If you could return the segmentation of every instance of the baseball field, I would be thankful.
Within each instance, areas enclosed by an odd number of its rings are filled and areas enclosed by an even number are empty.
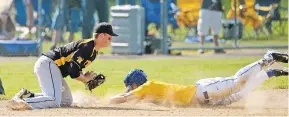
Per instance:
[[[186,115],[187,116],[232,116],[237,115],[241,116],[248,115],[269,115],[288,116],[288,77],[271,78],[241,101],[228,106],[200,107],[170,107],[146,103],[134,104],[128,103],[117,105],[111,105],[107,104],[107,99],[119,93],[124,92],[125,88],[123,83],[123,79],[128,72],[135,68],[142,68],[148,75],[148,80],[157,80],[172,83],[188,85],[193,85],[198,79],[222,76],[231,76],[238,70],[244,66],[260,59],[266,51],[266,49],[261,50],[228,50],[226,55],[217,55],[209,53],[203,55],[168,56],[159,55],[159,56],[150,55],[140,56],[129,56],[99,55],[97,60],[84,70],[87,71],[93,71],[105,74],[107,78],[106,82],[91,93],[85,89],[83,84],[67,77],[66,79],[72,91],[74,102],[73,107],[52,109],[33,110],[21,111],[13,111],[6,108],[7,102],[20,88],[24,87],[34,92],[39,92],[40,90],[36,76],[33,73],[33,67],[37,57],[0,57],[0,76],[5,89],[6,95],[0,97],[0,116],[11,115],[41,115],[48,116],[53,115],[66,116],[64,115],[77,116],[125,116],[131,115],[144,116],[157,115],[180,116]],[[283,43],[288,43],[288,40],[283,40]],[[288,50],[279,50],[283,52],[288,52]]]
[[[218,77],[223,77],[230,76],[246,65],[258,60],[266,53],[267,49],[251,50],[226,50],[227,54],[214,55],[210,52],[203,55],[198,55],[196,51],[182,51],[183,56],[146,55],[142,56],[126,56],[110,55],[110,47],[100,51],[100,53],[105,53],[98,56],[97,60],[83,71],[93,71],[107,75],[107,81],[100,86],[94,89],[92,93],[86,90],[83,83],[73,80],[69,77],[65,78],[73,94],[74,103],[72,107],[51,109],[32,110],[20,111],[15,111],[7,109],[8,100],[12,98],[21,88],[26,88],[33,92],[40,92],[40,88],[36,77],[33,72],[33,68],[37,58],[35,57],[0,57],[0,75],[6,95],[0,95],[0,116],[288,116],[288,77],[284,77],[272,78],[268,80],[251,93],[244,99],[236,103],[226,106],[192,107],[180,107],[156,105],[151,103],[147,103],[143,102],[138,104],[128,103],[116,105],[111,105],[106,102],[108,98],[125,91],[125,87],[123,83],[123,79],[128,72],[135,68],[143,69],[147,74],[149,80],[156,80],[171,83],[187,85],[192,85],[198,80],[203,78]],[[265,45],[281,45],[288,44],[288,24],[286,21],[285,28],[286,36],[266,35],[261,35],[267,40],[241,40],[239,45],[256,45],[260,46]],[[185,46],[200,46],[197,44],[172,43],[174,47]],[[51,47],[51,42],[44,42],[43,47],[43,51],[47,51]],[[220,44],[223,46],[233,46],[233,41],[228,41]],[[282,0],[281,6],[288,8],[288,0]],[[230,2],[223,2],[226,9],[229,9]],[[81,34],[79,31],[74,38],[81,39]],[[288,53],[288,49],[282,49],[279,51]],[[1,0],[0,4],[9,3],[5,0]],[[253,32],[246,29],[249,34],[249,38]],[[289,11],[280,13],[287,16]],[[110,0],[109,1],[110,6],[114,4]],[[212,46],[213,44],[209,43],[205,46]],[[281,64],[287,67],[288,64]],[[63,45],[68,42],[62,42]],[[182,36],[182,34],[185,32],[180,31]],[[183,39],[183,36],[178,38]]]

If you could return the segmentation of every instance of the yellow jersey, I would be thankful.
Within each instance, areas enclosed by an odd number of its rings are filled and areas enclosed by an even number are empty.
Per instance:
[[[191,102],[191,101],[195,95],[197,88],[197,87],[193,85],[189,86],[175,84],[171,84],[157,81],[147,81],[147,82],[135,89],[131,92],[139,99],[149,99],[152,101],[159,103],[166,103],[183,106],[185,105],[189,105]]]

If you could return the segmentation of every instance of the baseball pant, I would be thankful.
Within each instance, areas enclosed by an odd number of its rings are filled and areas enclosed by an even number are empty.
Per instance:
[[[58,67],[54,62],[54,61],[49,58],[45,56],[41,56],[36,62],[34,67],[34,71],[38,79],[42,93],[39,93],[35,95],[35,97],[28,98],[24,98],[24,101],[31,105],[32,109],[55,108],[58,107],[66,106],[70,106],[73,102],[71,93],[69,88],[66,82],[63,78],[61,73]]]
[[[198,23],[198,34],[202,36],[204,36],[208,35],[209,29],[212,29],[212,34],[215,35],[219,35],[220,32],[222,27],[222,12],[218,11],[215,11],[202,9],[200,11]]]
[[[227,105],[232,103],[238,101],[244,97],[250,92],[252,91],[259,85],[269,78],[266,73],[263,69],[262,60],[255,62],[246,66],[238,71],[235,75],[230,77],[224,78],[219,77],[217,78],[202,79],[198,81],[197,82],[196,84],[198,88],[196,95],[201,103],[205,103],[213,105]],[[208,97],[206,99],[204,92],[206,92]]]

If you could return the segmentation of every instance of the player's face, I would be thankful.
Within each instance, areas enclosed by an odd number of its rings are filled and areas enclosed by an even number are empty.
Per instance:
[[[99,44],[103,47],[108,47],[111,42],[112,36],[108,34],[104,33],[100,33],[102,34],[99,34],[99,39],[101,40],[101,44]]]
[[[110,45],[109,44],[111,43],[112,36],[108,34],[104,33],[104,37],[103,38],[105,42],[106,47]]]
[[[133,83],[130,89],[126,91],[126,93],[131,91],[139,87],[134,83]],[[127,89],[127,87],[128,87],[125,83]]]

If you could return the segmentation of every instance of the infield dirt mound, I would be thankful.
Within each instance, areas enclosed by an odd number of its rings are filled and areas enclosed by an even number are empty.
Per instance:
[[[5,100],[1,101],[0,106],[0,116],[15,115],[19,116],[30,115],[35,116],[39,115],[44,116],[63,116],[67,115],[74,116],[127,116],[131,115],[142,116],[158,115],[177,116],[231,116],[239,115],[238,116],[254,115],[258,116],[262,115],[271,116],[288,116],[288,89],[279,89],[277,90],[268,90],[256,91],[250,94],[247,98],[228,106],[202,107],[193,108],[193,107],[186,108],[170,107],[159,106],[154,104],[148,103],[144,103],[132,105],[130,104],[112,105],[106,104],[106,102],[100,101],[100,99],[93,96],[85,95],[80,92],[76,92],[72,94],[74,94],[75,102],[78,104],[74,104],[74,107],[67,108],[47,109],[38,110],[18,111],[13,111],[6,108],[7,102],[9,101]]]

